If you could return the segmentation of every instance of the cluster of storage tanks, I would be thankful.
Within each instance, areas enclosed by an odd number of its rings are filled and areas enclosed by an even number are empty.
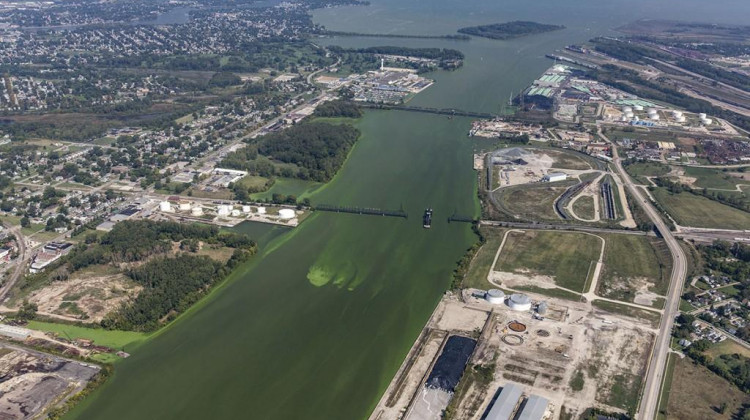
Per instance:
[[[244,204],[241,209],[237,209],[232,205],[218,205],[216,209],[218,216],[227,216],[238,217],[244,214],[252,214],[252,207]],[[184,203],[180,203],[177,208],[182,212],[189,212],[194,216],[201,216],[204,214],[203,209],[200,205],[195,205],[186,202]],[[284,219],[286,220],[294,218],[296,214],[294,210],[285,208],[286,209],[280,209],[278,214],[280,219]],[[171,203],[167,201],[162,201],[159,206],[160,211],[165,212],[174,212],[175,209]],[[257,207],[257,214],[262,215],[267,213],[265,207]]]
[[[485,299],[490,303],[497,305],[505,303],[513,310],[518,311],[529,311],[531,308],[531,299],[527,295],[519,293],[512,294],[506,300],[506,296],[504,292],[498,289],[489,289],[485,295]]]
[[[635,115],[634,111],[643,111],[643,106],[638,106],[630,107],[629,105],[622,108],[623,115],[621,119],[623,122],[634,121],[639,121],[639,117]],[[673,120],[678,123],[684,123],[687,121],[683,112],[678,110],[674,110],[670,112]],[[657,108],[649,108],[647,111],[648,120],[657,121],[661,119]],[[705,113],[698,114],[700,121],[703,125],[710,125],[714,122],[712,119],[707,117]]]

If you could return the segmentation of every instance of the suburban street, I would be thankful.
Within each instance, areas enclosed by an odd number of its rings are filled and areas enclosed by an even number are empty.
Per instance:
[[[650,420],[655,418],[659,403],[661,387],[664,379],[667,358],[670,348],[672,328],[679,309],[680,298],[687,269],[685,256],[681,247],[657,211],[645,197],[641,190],[635,185],[630,177],[623,168],[615,145],[601,131],[598,126],[599,135],[612,145],[612,154],[616,169],[619,173],[625,185],[636,199],[663,237],[672,255],[673,265],[670,281],[659,331],[655,340],[649,362],[642,396],[637,415],[638,420]]]

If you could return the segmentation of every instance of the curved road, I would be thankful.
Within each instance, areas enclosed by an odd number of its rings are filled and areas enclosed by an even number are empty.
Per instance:
[[[681,293],[687,271],[685,255],[681,247],[657,211],[644,196],[641,189],[637,187],[623,168],[615,145],[601,131],[601,126],[596,126],[600,136],[612,145],[613,160],[617,171],[621,176],[623,182],[657,228],[666,242],[672,256],[673,264],[669,287],[659,331],[655,340],[647,370],[644,388],[637,415],[638,420],[650,420],[655,418],[659,403],[661,387],[664,377],[668,353],[670,349],[671,333],[675,318],[678,312]]]

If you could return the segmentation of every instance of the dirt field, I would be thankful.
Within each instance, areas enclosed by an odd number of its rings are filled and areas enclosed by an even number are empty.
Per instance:
[[[81,389],[97,372],[100,368],[8,345],[0,344],[0,406],[2,410],[0,416],[3,420],[36,418],[48,408],[50,404],[58,402]]]
[[[89,322],[99,322],[107,314],[116,309],[124,302],[135,297],[142,289],[122,274],[105,274],[100,270],[94,268],[75,273],[72,278],[66,281],[55,281],[44,287],[30,293],[27,300],[37,304],[40,313],[72,320],[85,320]]]
[[[750,397],[728,382],[702,366],[695,364],[688,358],[678,359],[676,361],[667,411],[666,415],[667,419],[682,420],[731,419],[741,405],[750,403]],[[728,404],[723,414],[719,413],[722,403]]]

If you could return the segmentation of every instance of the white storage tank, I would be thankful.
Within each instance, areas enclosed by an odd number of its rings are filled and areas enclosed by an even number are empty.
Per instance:
[[[682,112],[677,110],[673,110],[672,113],[673,117],[677,119],[683,116],[683,114]]]
[[[245,213],[251,213],[251,206],[244,205],[243,207],[242,205],[242,211]]]
[[[279,210],[279,217],[282,219],[290,219],[294,218],[296,214],[294,210],[285,208],[286,209],[283,209]]]
[[[635,111],[643,111],[643,106],[639,105],[635,105],[634,108]]]
[[[266,208],[264,207],[258,207],[257,209],[257,213],[260,214],[266,214]]]
[[[234,209],[231,211],[231,215],[234,217],[236,217],[240,216],[241,212],[240,210]]]
[[[634,117],[634,113],[632,112],[627,112],[626,111],[625,116],[628,119],[632,119]]]
[[[191,204],[189,203],[180,203],[179,208],[182,211],[190,211],[191,209]]]
[[[622,111],[627,114],[628,113],[633,111],[633,110],[630,106],[626,106],[622,108]]]
[[[707,114],[703,113],[699,113],[698,115],[701,120],[706,118],[707,116]]]
[[[489,289],[485,294],[485,299],[490,303],[498,305],[504,303],[505,299],[505,293],[498,289]]]
[[[653,108],[651,108],[647,111],[648,113],[648,115],[656,115],[658,113],[657,109]]]
[[[218,205],[217,208],[217,214],[220,216],[226,216],[230,214],[232,210],[232,206],[230,205]]]
[[[682,123],[686,122],[686,118],[683,116],[679,116],[681,117],[677,117],[676,120],[677,122]]]
[[[652,120],[656,121],[660,119],[659,115],[657,114],[652,114],[648,117]]]
[[[172,210],[172,208],[171,203],[170,203],[167,201],[161,201],[159,207],[161,212],[171,212]]]
[[[191,209],[191,214],[194,216],[201,216],[203,215],[203,211],[202,207],[198,206],[196,206]]]
[[[512,310],[519,311],[529,311],[531,308],[531,300],[528,296],[524,294],[517,293],[512,295],[508,301],[508,305]]]
[[[704,125],[711,125],[713,121],[711,118],[702,118],[701,121]]]

